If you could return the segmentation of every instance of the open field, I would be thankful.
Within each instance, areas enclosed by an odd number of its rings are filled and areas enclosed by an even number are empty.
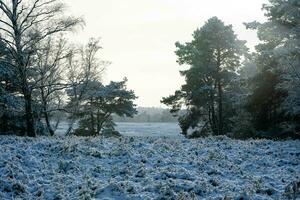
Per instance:
[[[147,123],[125,122],[117,122],[116,125],[116,130],[120,132],[122,135],[127,136],[138,136],[149,137],[147,136],[156,137],[166,136],[171,137],[179,137],[183,138],[183,135],[180,134],[181,130],[178,124],[179,123],[171,123],[173,122],[167,123]],[[65,134],[68,129],[68,122],[64,121],[62,122],[61,122],[57,130],[56,129],[56,134],[61,136],[65,135]],[[75,128],[78,126],[75,122],[74,126]]]

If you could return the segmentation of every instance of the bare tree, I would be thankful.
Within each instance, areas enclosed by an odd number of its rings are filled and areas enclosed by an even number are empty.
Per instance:
[[[35,78],[35,82],[34,86],[37,90],[38,95],[37,96],[39,103],[40,101],[41,112],[45,121],[48,131],[50,135],[54,135],[54,130],[51,124],[51,117],[52,113],[62,110],[63,102],[62,98],[63,94],[62,91],[68,87],[69,85],[65,83],[62,75],[67,58],[70,54],[70,50],[65,39],[61,36],[57,41],[53,37],[49,37],[42,43],[40,43],[34,60],[34,64],[36,68],[37,72]]]
[[[33,137],[35,136],[34,115],[33,117],[32,100],[33,83],[32,74],[32,57],[35,53],[37,44],[49,36],[62,32],[73,30],[75,26],[82,23],[82,18],[64,17],[63,13],[64,9],[64,5],[58,0],[0,0],[0,40],[7,45],[7,49],[13,57],[13,63],[9,63],[18,71],[18,81],[21,92],[24,97],[25,107],[25,112],[27,131],[27,135]]]

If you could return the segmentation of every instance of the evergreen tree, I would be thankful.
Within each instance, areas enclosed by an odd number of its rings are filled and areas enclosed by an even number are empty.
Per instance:
[[[177,50],[176,54],[178,57],[178,63],[182,65],[186,64],[191,67],[187,70],[180,73],[185,76],[186,84],[178,91],[173,95],[162,100],[166,105],[172,106],[172,111],[176,113],[184,104],[188,111],[185,116],[181,116],[179,120],[183,132],[186,136],[188,128],[195,128],[199,126],[199,122],[204,121],[205,124],[203,128],[209,127],[215,135],[221,135],[228,131],[228,120],[230,116],[229,107],[226,100],[227,90],[230,85],[232,80],[237,76],[237,70],[240,65],[241,56],[248,51],[244,41],[238,40],[232,29],[232,25],[226,25],[215,16],[207,21],[203,27],[194,32],[192,41],[185,44],[176,43]]]
[[[112,114],[115,114],[119,116],[129,117],[133,117],[134,114],[136,114],[136,110],[135,106],[133,102],[136,98],[133,91],[126,89],[126,80],[119,82],[112,82],[105,86],[97,81],[91,81],[88,83],[84,83],[77,87],[85,87],[85,92],[81,99],[79,107],[77,112],[75,118],[79,119],[79,128],[75,130],[75,135],[94,136],[98,135],[103,132],[103,129],[114,129],[114,124],[112,120]],[[73,90],[70,90],[69,97],[74,95]]]

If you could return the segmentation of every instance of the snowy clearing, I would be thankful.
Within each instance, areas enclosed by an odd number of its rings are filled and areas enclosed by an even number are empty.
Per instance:
[[[136,199],[283,199],[292,198],[295,193],[295,187],[300,180],[300,141],[285,141],[275,142],[267,140],[236,141],[225,137],[210,138],[194,140],[190,140],[178,138],[136,137],[110,138],[65,138],[61,137],[49,138],[45,137],[37,138],[22,138],[7,136],[1,136],[0,141],[0,199]]]
[[[177,124],[179,123],[161,123],[163,122],[155,123],[147,122],[147,123],[125,122],[116,122],[116,130],[119,131],[122,135],[127,136],[134,136],[159,137],[163,136],[170,137],[178,137],[182,138],[184,137],[181,133],[180,135],[181,130],[179,125]],[[56,135],[63,136],[64,136],[69,127],[68,121],[64,121],[59,124],[57,131],[56,129]],[[74,128],[78,128],[78,124],[74,122]]]
[[[178,123],[133,123],[124,122],[126,123],[119,122],[118,124],[117,122],[116,130],[120,132],[122,135],[127,136],[134,136],[159,137],[163,136],[170,137],[177,137],[181,138],[185,137],[181,134],[180,135],[181,130],[179,125],[178,124]]]

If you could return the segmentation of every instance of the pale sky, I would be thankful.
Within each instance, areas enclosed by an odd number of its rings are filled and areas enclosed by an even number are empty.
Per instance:
[[[128,88],[133,89],[139,98],[136,102],[139,106],[154,106],[161,107],[160,101],[162,97],[170,95],[185,82],[178,72],[185,68],[176,64],[175,45],[176,40],[183,43],[191,40],[193,31],[202,26],[206,20],[211,17],[216,16],[225,22],[225,24],[232,24],[235,31],[238,35],[240,39],[247,40],[247,46],[253,49],[254,45],[258,43],[256,33],[245,29],[243,22],[260,21],[266,20],[261,9],[263,3],[267,3],[267,0],[64,0],[68,6],[71,13],[77,16],[83,16],[86,22],[85,29],[76,33],[75,40],[82,42],[87,42],[90,37],[100,37],[103,49],[99,54],[100,59],[113,62],[107,69],[106,74],[104,78],[106,82],[113,80],[118,81],[126,77],[128,78]]]

